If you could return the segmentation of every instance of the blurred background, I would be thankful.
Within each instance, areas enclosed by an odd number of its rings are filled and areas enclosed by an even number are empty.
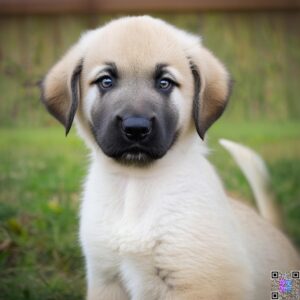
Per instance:
[[[250,188],[239,170],[229,156],[218,144],[218,139],[222,137],[234,140],[250,146],[260,153],[268,164],[277,201],[283,213],[285,231],[300,250],[300,24],[299,0],[198,0],[159,1],[115,0],[59,0],[0,0],[0,300],[21,299],[82,299],[85,292],[83,261],[79,248],[77,235],[80,189],[88,164],[87,151],[73,129],[67,139],[64,135],[64,129],[46,112],[39,100],[38,83],[49,69],[78,38],[83,31],[98,27],[114,18],[126,15],[149,14],[163,19],[177,26],[202,36],[204,45],[210,49],[223,61],[230,71],[235,82],[231,101],[223,117],[209,130],[208,139],[211,150],[210,159],[216,166],[229,193],[253,204],[254,200]]]

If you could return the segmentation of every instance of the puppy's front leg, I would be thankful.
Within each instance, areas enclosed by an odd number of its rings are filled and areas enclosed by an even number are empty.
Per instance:
[[[106,285],[105,286],[100,284],[101,285],[91,284],[89,283],[88,287],[87,296],[87,300],[129,300],[129,298],[123,287],[117,282],[113,282]]]
[[[129,300],[129,297],[118,275],[117,269],[111,267],[101,268],[96,268],[100,266],[95,262],[93,264],[89,263],[87,265],[88,276],[87,293],[87,300]]]

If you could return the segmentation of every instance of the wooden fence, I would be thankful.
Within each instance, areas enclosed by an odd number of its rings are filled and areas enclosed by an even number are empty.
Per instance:
[[[49,0],[0,0],[0,13],[5,14],[46,14],[69,13],[110,13],[114,12],[121,13],[128,13],[144,11],[151,12],[190,12],[214,10],[230,11],[235,10],[276,10],[294,10],[300,8],[300,0],[163,0],[154,0],[148,1],[144,0]]]

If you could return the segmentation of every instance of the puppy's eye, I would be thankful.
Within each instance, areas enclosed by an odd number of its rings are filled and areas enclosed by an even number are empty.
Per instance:
[[[166,78],[163,78],[159,80],[158,84],[158,88],[163,91],[168,91],[173,87],[173,83],[170,79]]]
[[[106,76],[101,77],[97,82],[99,86],[103,89],[109,89],[113,87],[114,83],[113,77],[112,79],[111,77],[106,75]]]

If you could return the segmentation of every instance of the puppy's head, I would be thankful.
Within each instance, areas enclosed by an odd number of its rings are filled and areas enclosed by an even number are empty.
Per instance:
[[[101,28],[86,33],[72,49],[50,70],[42,84],[42,99],[49,112],[65,126],[66,134],[70,130],[74,117],[83,136],[92,147],[99,149],[106,155],[122,163],[129,163],[144,165],[164,156],[180,137],[190,133],[195,128],[202,140],[206,131],[210,126],[222,113],[226,105],[229,93],[229,76],[223,65],[206,49],[202,46],[199,39],[159,20],[148,17],[131,17],[116,20]]]

